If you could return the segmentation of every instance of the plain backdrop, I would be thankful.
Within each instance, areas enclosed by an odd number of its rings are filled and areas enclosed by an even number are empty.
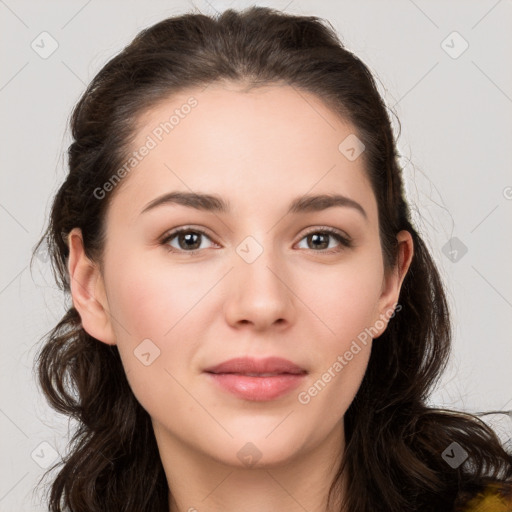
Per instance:
[[[413,220],[427,242],[445,280],[454,322],[454,346],[449,366],[429,401],[434,405],[473,412],[512,409],[512,265],[512,67],[512,5],[510,1],[428,1],[424,0],[366,1],[278,0],[258,3],[297,14],[314,15],[330,20],[346,46],[367,64],[376,77],[385,100],[401,121],[400,149],[408,198],[413,207]],[[50,202],[66,174],[65,152],[70,141],[67,124],[70,111],[92,77],[143,28],[169,16],[193,11],[212,14],[230,7],[242,9],[252,2],[186,1],[34,1],[0,0],[1,71],[0,76],[1,140],[0,220],[2,237],[0,288],[1,314],[0,429],[1,435],[0,512],[44,511],[34,487],[47,465],[65,452],[68,435],[68,421],[51,410],[36,385],[31,366],[41,337],[58,322],[68,303],[53,283],[48,260],[36,259],[32,274],[28,265],[32,250],[47,224]]]

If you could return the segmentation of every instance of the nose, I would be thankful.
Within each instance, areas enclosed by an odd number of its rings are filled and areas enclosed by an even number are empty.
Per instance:
[[[294,322],[296,312],[292,278],[285,268],[283,261],[278,261],[277,255],[270,249],[265,249],[254,261],[246,260],[238,254],[234,254],[234,267],[227,277],[226,287],[227,287],[225,306],[226,321],[233,327],[238,327],[249,324],[253,330],[262,331],[275,325],[282,329]]]

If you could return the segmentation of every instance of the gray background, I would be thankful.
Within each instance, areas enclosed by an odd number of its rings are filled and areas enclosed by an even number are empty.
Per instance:
[[[403,157],[408,198],[414,205],[414,221],[429,245],[444,277],[454,318],[454,347],[450,365],[431,398],[431,404],[473,412],[512,409],[512,350],[510,333],[512,312],[512,169],[512,66],[512,1],[340,1],[285,0],[258,3],[298,14],[314,15],[330,20],[347,46],[367,64],[379,80],[381,93],[400,118],[403,130],[398,144]],[[37,259],[32,275],[28,265],[31,252],[46,225],[51,199],[66,174],[64,154],[70,141],[66,125],[71,109],[88,83],[104,63],[130,41],[139,30],[166,17],[192,10],[210,14],[230,7],[244,8],[252,2],[74,1],[31,2],[0,0],[0,31],[2,43],[0,86],[1,130],[1,158],[0,217],[2,240],[0,288],[1,335],[0,408],[0,511],[43,511],[39,495],[32,492],[45,464],[65,451],[68,435],[68,421],[51,410],[36,387],[31,367],[40,338],[57,323],[68,304],[53,283],[48,261]],[[40,34],[46,30],[59,45],[55,52],[45,59],[31,47],[31,43],[42,45]],[[506,441],[512,436],[510,424],[489,415],[487,419]]]

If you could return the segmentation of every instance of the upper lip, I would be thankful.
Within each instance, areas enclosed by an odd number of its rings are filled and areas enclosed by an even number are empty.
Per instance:
[[[261,359],[256,359],[248,357],[238,357],[223,362],[219,364],[205,369],[204,372],[215,373],[237,373],[241,374],[248,373],[271,373],[280,374],[284,373],[297,374],[307,373],[306,370],[288,360],[278,357],[269,357]]]

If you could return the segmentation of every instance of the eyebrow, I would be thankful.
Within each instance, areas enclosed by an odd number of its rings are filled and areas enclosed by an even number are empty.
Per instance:
[[[162,205],[176,204],[204,211],[228,214],[230,210],[230,203],[217,195],[188,192],[171,192],[160,196],[149,202],[141,212],[141,214]],[[295,198],[289,205],[288,213],[295,213],[318,212],[333,207],[347,207],[352,208],[359,212],[366,219],[368,219],[367,213],[359,203],[345,196],[338,194],[321,194],[319,195],[306,195]]]

